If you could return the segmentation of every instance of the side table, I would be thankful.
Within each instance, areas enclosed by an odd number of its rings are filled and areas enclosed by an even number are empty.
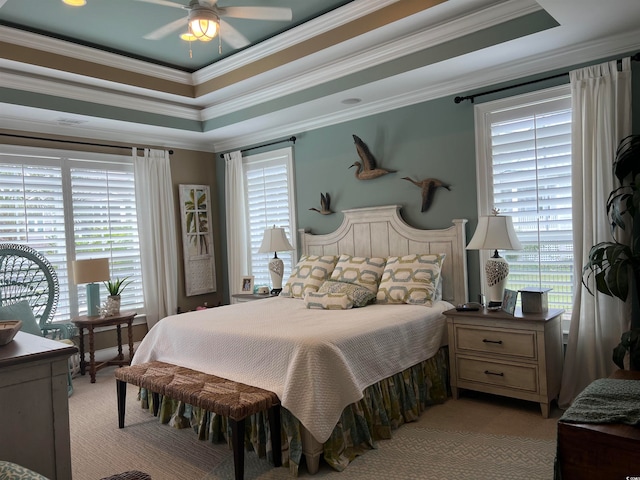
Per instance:
[[[519,307],[513,316],[499,310],[495,312],[486,310],[472,311],[458,311],[454,309],[444,312],[448,322],[450,369],[451,373],[450,381],[453,398],[458,398],[458,390],[462,388],[538,402],[544,419],[549,417],[550,403],[559,393],[563,364],[561,321],[563,310],[552,309],[544,313],[522,313]]]
[[[95,383],[95,375],[98,370],[108,365],[129,365],[133,356],[133,343],[132,322],[137,312],[121,312],[121,315],[107,317],[93,316],[80,316],[71,320],[77,326],[79,331],[80,374],[85,376],[86,366],[84,351],[84,328],[88,329],[89,337],[89,366],[91,379],[91,383]],[[118,356],[113,359],[96,364],[95,358],[94,327],[111,326],[116,324],[117,330]],[[126,323],[128,331],[129,358],[125,361],[122,349],[122,344],[121,325]]]
[[[259,300],[274,297],[273,295],[267,294],[247,293],[242,294],[232,294],[231,296],[235,299],[237,303],[241,303],[249,301]]]

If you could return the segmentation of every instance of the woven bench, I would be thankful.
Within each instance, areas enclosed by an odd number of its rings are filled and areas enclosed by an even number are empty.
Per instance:
[[[244,435],[245,418],[258,412],[268,410],[274,465],[281,466],[280,401],[275,393],[190,369],[158,361],[119,368],[115,371],[117,389],[118,413],[119,428],[124,428],[127,382],[152,392],[154,415],[157,416],[160,395],[186,403],[220,415],[228,417],[231,430],[235,475],[236,480],[242,480],[244,476]]]

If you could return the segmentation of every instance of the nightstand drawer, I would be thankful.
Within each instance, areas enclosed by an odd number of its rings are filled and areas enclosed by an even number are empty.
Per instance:
[[[538,388],[538,380],[537,367],[534,365],[513,365],[463,357],[457,357],[457,377],[459,381],[464,381],[475,382],[533,392],[537,392]]]
[[[477,352],[514,356],[534,360],[536,359],[536,332],[532,331],[515,331],[495,330],[484,328],[477,328],[466,326],[456,326],[456,347],[458,351],[463,350]]]

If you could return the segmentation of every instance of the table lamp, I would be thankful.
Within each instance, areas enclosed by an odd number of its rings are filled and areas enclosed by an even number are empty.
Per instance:
[[[509,266],[505,259],[499,256],[498,250],[517,250],[522,248],[514,229],[511,216],[499,216],[497,212],[490,216],[483,216],[479,218],[478,225],[473,236],[466,249],[471,250],[494,250],[493,256],[488,259],[485,265],[485,270],[487,286],[487,295],[489,302],[489,306],[497,306],[501,305],[509,271]]]
[[[100,258],[96,259],[74,260],[73,267],[74,280],[76,284],[86,284],[87,316],[98,316],[100,305],[100,286],[97,282],[108,281],[110,277],[109,270],[109,263],[108,258]]]
[[[262,243],[257,253],[267,253],[274,252],[274,258],[271,259],[268,266],[271,278],[272,286],[271,295],[278,295],[282,289],[282,283],[284,268],[283,261],[277,257],[277,251],[290,251],[294,249],[287,239],[284,228],[278,227],[274,227],[265,229]]]

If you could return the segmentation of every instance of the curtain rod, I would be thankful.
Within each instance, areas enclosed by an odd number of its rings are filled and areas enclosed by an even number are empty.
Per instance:
[[[144,147],[132,147],[116,145],[101,144],[97,143],[76,141],[48,138],[32,136],[21,135],[0,133],[1,136],[5,136],[9,137],[25,139],[36,140],[49,141],[54,142],[75,144],[82,145],[102,147],[112,148],[127,149],[135,148],[138,150],[144,150]],[[167,150],[171,156],[174,153],[173,150]]]
[[[269,143],[264,144],[240,150],[242,154],[243,153],[252,150],[277,144],[288,142],[291,142],[295,144],[296,140],[296,136],[291,136],[290,138],[276,141]],[[224,154],[220,154],[220,158],[224,158]]]
[[[470,100],[473,104],[476,97],[486,95],[503,91],[510,89],[528,85],[548,80],[562,77],[569,76],[569,72],[558,74],[538,79],[492,90],[479,93],[473,95],[463,96],[456,96],[453,101],[457,104],[462,102],[466,100]],[[640,61],[640,53],[637,53],[630,57],[632,61]],[[621,60],[618,60],[619,63]]]

